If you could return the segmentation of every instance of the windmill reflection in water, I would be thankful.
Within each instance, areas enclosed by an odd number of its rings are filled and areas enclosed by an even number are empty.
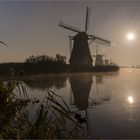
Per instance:
[[[72,75],[69,77],[69,81],[71,86],[70,93],[70,103],[72,110],[76,111],[83,117],[81,118],[86,118],[82,121],[85,122],[87,134],[88,136],[88,124],[89,126],[88,117],[88,109],[94,109],[92,108],[98,105],[104,104],[106,101],[110,101],[111,97],[112,96],[105,94],[106,95],[102,95],[100,92],[100,90],[105,90],[102,88],[106,87],[103,85],[107,83],[106,82],[105,75],[97,75],[93,76],[93,74],[89,74],[90,73],[86,74],[76,74]]]

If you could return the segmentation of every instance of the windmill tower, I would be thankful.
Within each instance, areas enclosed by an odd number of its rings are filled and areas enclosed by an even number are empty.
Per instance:
[[[96,49],[95,62],[95,66],[102,66],[104,64],[103,57],[104,55],[99,54],[98,51],[98,45],[97,43]]]
[[[59,26],[60,26],[66,29],[73,31],[77,33],[71,40],[75,41],[73,42],[73,46],[72,51],[70,47],[70,51],[70,60],[69,60],[71,68],[72,67],[85,67],[87,68],[92,67],[92,57],[90,52],[89,45],[90,44],[94,41],[95,43],[97,40],[97,43],[110,44],[111,42],[105,39],[92,35],[91,35],[87,33],[89,20],[89,10],[87,6],[86,13],[85,27],[84,31],[82,31],[79,29],[71,26],[62,22],[60,22]],[[88,41],[91,40],[90,42]]]

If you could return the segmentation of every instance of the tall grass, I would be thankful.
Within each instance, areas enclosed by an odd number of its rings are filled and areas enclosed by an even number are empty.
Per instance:
[[[20,139],[24,138],[28,139],[36,139],[34,138],[43,139],[74,138],[80,138],[81,136],[82,126],[80,121],[79,120],[83,119],[78,113],[72,112],[66,103],[63,99],[63,98],[57,95],[53,92],[52,91],[48,91],[47,95],[44,100],[45,101],[41,102],[37,99],[36,100],[30,99],[29,98],[25,88],[24,88],[22,84],[16,81],[10,81],[6,83],[4,83],[0,82],[0,137],[1,139],[10,138],[16,138]],[[39,108],[37,109],[36,114],[35,120],[30,121],[29,117],[29,114],[27,109],[29,104],[30,105],[34,106],[35,104],[39,104]],[[19,93],[19,97],[13,92],[16,87]],[[20,94],[24,94],[24,98],[20,98]],[[72,126],[74,126],[69,128],[68,125]],[[80,116],[80,117],[77,118],[76,116]]]

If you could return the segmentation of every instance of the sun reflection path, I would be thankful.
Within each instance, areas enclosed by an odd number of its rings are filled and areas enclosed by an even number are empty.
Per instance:
[[[132,96],[128,96],[128,98],[127,99],[130,104],[133,104],[134,102],[134,98]]]

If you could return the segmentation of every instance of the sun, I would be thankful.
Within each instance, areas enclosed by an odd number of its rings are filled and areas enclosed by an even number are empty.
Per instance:
[[[127,39],[130,41],[134,39],[135,37],[134,33],[128,33],[127,35]]]

